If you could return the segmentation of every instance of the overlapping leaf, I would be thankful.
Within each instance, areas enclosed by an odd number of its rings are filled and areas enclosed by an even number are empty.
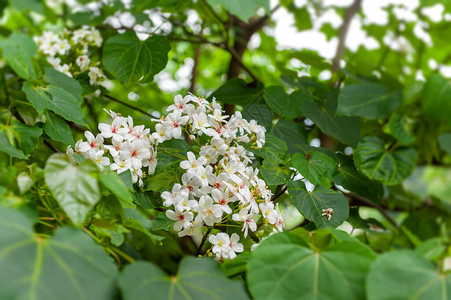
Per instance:
[[[192,257],[185,257],[180,264],[177,276],[170,276],[153,264],[145,262],[137,262],[126,267],[123,272],[119,280],[119,285],[125,300],[132,300],[149,299],[150,296],[156,299],[249,299],[246,293],[242,283],[238,281],[232,281],[227,278],[219,267],[218,263],[210,259],[200,259]]]
[[[304,182],[297,180],[299,181],[288,181],[288,191],[292,202],[302,215],[309,220],[313,221],[318,228],[333,227],[338,227],[346,220],[349,214],[349,205],[347,199],[340,193],[318,185],[312,192],[307,191]],[[324,209],[328,209],[332,208],[334,212],[329,221],[327,216],[322,216]]]
[[[169,42],[164,36],[152,35],[144,41],[140,40],[134,31],[128,31],[112,37],[107,40],[104,47],[103,58],[103,62],[106,69],[110,72],[118,79],[127,83],[134,84],[138,82],[145,83],[153,80],[153,76],[160,72],[166,66],[168,59],[168,53],[171,48]]]
[[[385,118],[402,103],[402,92],[400,91],[389,92],[387,87],[378,84],[368,83],[366,84],[354,85],[350,85],[343,88],[339,96],[338,101],[337,113],[346,116],[359,116],[371,119]]]
[[[35,235],[32,230],[32,225],[28,219],[15,210],[0,207],[0,265],[0,299],[7,299],[93,299],[112,299],[116,292],[114,282],[117,275],[117,269],[110,258],[106,254],[90,237],[80,230],[73,228],[61,228],[56,231],[52,238],[46,239]]]
[[[398,184],[408,177],[412,172],[418,159],[416,151],[412,148],[406,147],[402,147],[391,149],[385,149],[383,142],[378,138],[373,136],[369,136],[364,138],[355,150],[354,155],[355,164],[362,173],[371,179],[382,181],[384,183],[390,185]]]
[[[384,299],[448,299],[451,292],[451,274],[440,274],[435,266],[420,255],[408,250],[398,250],[381,255],[374,263],[368,276],[367,285],[367,295],[369,300]]]
[[[290,233],[279,233],[268,238],[254,251],[248,264],[248,270],[247,277],[249,290],[254,298],[261,299],[363,299],[365,294],[365,279],[375,255],[369,248],[355,241],[344,241],[326,249],[320,253],[311,250],[300,237]]]
[[[299,171],[301,175],[307,179],[313,184],[319,184],[327,188],[331,186],[331,181],[333,173],[337,166],[337,164],[332,158],[325,154],[321,152],[314,152],[311,154],[307,154],[297,153],[293,155],[292,162],[294,167]]]
[[[61,154],[54,154],[47,160],[45,168],[45,180],[56,199],[59,204],[75,225],[82,225],[88,213],[100,199],[100,191],[97,178],[99,171],[98,167],[94,162],[87,160],[77,166],[71,164],[65,155]]]

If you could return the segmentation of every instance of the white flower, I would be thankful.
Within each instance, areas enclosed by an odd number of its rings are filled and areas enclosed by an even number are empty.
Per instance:
[[[230,256],[229,255],[230,250],[231,252],[230,243],[230,239],[227,233],[220,232],[219,234],[209,236],[209,242],[213,245],[212,252],[217,256],[215,257],[219,259]]]
[[[226,214],[230,214],[232,211],[232,209],[228,206],[229,198],[225,195],[219,190],[218,189],[214,189],[211,191],[211,195],[214,201],[219,204],[221,208]]]
[[[150,158],[150,151],[146,148],[144,146],[143,142],[140,140],[135,140],[131,142],[127,141],[125,142],[123,148],[120,152],[120,154],[121,158],[126,159],[131,159],[133,169],[141,169],[142,167],[142,160],[145,160]]]
[[[100,150],[96,152],[93,151],[89,152],[89,159],[97,162],[101,170],[103,171],[104,167],[110,165],[110,161],[108,157],[104,157],[104,151]]]
[[[119,174],[127,170],[130,170],[132,167],[131,159],[127,159],[125,160],[119,157],[119,156],[115,156],[117,157],[114,157],[114,164],[113,162],[110,166],[110,169],[117,172]]]
[[[79,56],[76,60],[76,63],[79,67],[82,72],[87,70],[89,66],[90,62],[90,60],[88,56],[86,55],[81,55],[83,56]]]
[[[213,199],[206,195],[200,198],[199,203],[198,212],[198,216],[204,221],[207,226],[212,226],[216,223],[220,222],[223,212],[221,206],[217,204],[213,204]]]
[[[103,144],[104,140],[104,139],[99,133],[95,138],[94,135],[90,132],[85,130],[84,134],[88,142],[84,142],[80,143],[78,147],[75,147],[81,152],[87,152],[91,150],[97,152]]]
[[[267,219],[270,224],[275,224],[277,220],[278,216],[278,214],[276,210],[274,210],[274,204],[273,202],[269,202],[267,203],[260,203],[259,206],[260,209],[263,217]]]
[[[113,137],[116,141],[120,141],[121,142],[124,138],[119,132],[120,128],[124,125],[124,119],[121,117],[115,117],[111,125],[104,123],[99,123],[98,128],[101,132],[101,135],[105,138],[109,138]]]
[[[175,231],[179,231],[183,228],[187,228],[191,226],[191,223],[190,223],[193,219],[193,213],[191,212],[184,212],[168,210],[166,212],[166,216],[170,219],[176,221],[177,221],[174,225],[173,227]]]
[[[208,162],[207,161],[204,157],[199,157],[197,160],[193,152],[189,151],[188,153],[187,151],[187,156],[188,160],[187,160],[180,162],[180,166],[183,170],[184,169],[188,170],[188,172],[195,172],[195,169],[199,167],[200,166],[204,165]]]
[[[177,110],[167,116],[167,121],[168,125],[165,134],[168,139],[173,138],[179,138],[181,135],[182,131],[181,129],[181,125],[185,125],[188,120],[188,116],[181,116],[181,111]]]
[[[232,233],[229,244],[230,250],[228,254],[228,258],[230,259],[234,259],[236,256],[236,252],[240,253],[244,251],[244,248],[242,244],[238,242],[240,238],[239,237],[236,233]]]
[[[252,231],[256,231],[257,227],[256,223],[253,219],[251,214],[248,214],[248,210],[246,208],[242,208],[239,212],[239,214],[233,214],[232,219],[235,221],[239,222],[243,222],[243,226],[242,231],[244,231],[244,237],[246,238],[248,234],[248,228]]]

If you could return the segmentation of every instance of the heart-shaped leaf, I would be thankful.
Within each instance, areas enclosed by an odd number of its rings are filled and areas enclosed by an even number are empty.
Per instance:
[[[367,286],[367,296],[369,300],[400,299],[448,299],[451,292],[451,274],[440,274],[435,266],[420,255],[410,250],[396,250],[398,251],[389,252],[382,255],[374,262],[368,275]]]
[[[418,158],[415,149],[407,147],[392,148],[386,149],[379,138],[372,136],[368,136],[363,139],[355,150],[354,153],[354,160],[357,167],[362,173],[371,179],[378,180],[388,185],[394,185],[400,183],[410,175],[414,169]]]
[[[104,252],[90,237],[80,230],[67,227],[58,229],[50,239],[46,239],[34,234],[30,221],[20,213],[12,209],[0,207],[0,266],[0,299],[9,299],[113,299],[116,292],[114,282],[117,275],[117,269],[110,258]]]
[[[98,176],[99,170],[97,166],[93,161],[87,160],[77,166],[71,164],[65,155],[61,154],[54,154],[48,160],[45,167],[45,180],[56,199],[59,204],[75,225],[82,225],[88,213],[100,199],[100,190],[98,184]]]
[[[311,154],[307,154],[297,153],[293,156],[292,161],[293,165],[300,173],[304,177],[310,181],[313,185],[319,184],[325,187],[330,187],[333,173],[337,166],[337,164],[332,158],[325,154],[321,152],[314,152]]]
[[[218,263],[210,259],[200,259],[192,257],[185,257],[180,264],[177,276],[170,276],[153,264],[145,262],[137,262],[126,267],[119,279],[119,285],[125,300],[136,300],[153,298],[154,299],[249,299],[241,282],[237,281],[232,281],[227,278],[219,267]]]
[[[344,241],[327,248],[319,254],[306,246],[305,242],[299,237],[290,233],[278,233],[264,240],[253,253],[249,262],[247,277],[249,289],[254,299],[363,299],[365,294],[365,279],[375,255],[370,249],[356,241]]]
[[[313,221],[318,228],[331,227],[338,227],[346,220],[349,214],[349,205],[347,200],[340,192],[336,192],[328,188],[318,186],[311,192],[307,191],[304,182],[297,180],[299,181],[288,181],[288,192],[290,195],[291,200],[296,207],[306,219]],[[323,210],[326,210],[330,208],[334,210],[329,220],[327,215],[323,215]]]
[[[113,36],[106,41],[103,54],[103,61],[105,68],[109,71],[118,79],[127,83],[134,84],[139,82],[144,83],[149,82],[153,80],[153,76],[160,72],[166,66],[168,59],[168,53],[171,49],[169,42],[164,36],[152,35],[144,41],[140,40],[134,31],[127,31],[127,32]]]

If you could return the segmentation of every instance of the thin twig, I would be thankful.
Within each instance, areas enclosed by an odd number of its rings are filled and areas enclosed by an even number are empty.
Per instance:
[[[372,207],[377,209],[395,228],[399,229],[399,226],[393,218],[387,214],[383,207],[376,203],[366,198],[361,196],[356,193],[352,192],[345,194],[352,198],[356,199]]]
[[[210,234],[212,227],[209,227],[207,231],[204,235],[200,244],[197,252],[197,256],[199,256],[201,253],[203,247],[209,234]]]
[[[339,40],[332,66],[332,72],[335,73],[339,70],[340,61],[345,52],[345,44],[348,31],[351,21],[354,16],[360,8],[362,0],[354,0],[353,4],[346,10],[346,12],[343,24],[340,30],[339,36]]]
[[[121,100],[115,98],[109,95],[104,95],[104,97],[109,99],[113,101],[121,104],[131,109],[135,110],[144,114],[154,119],[159,119],[159,118],[147,112],[140,108],[134,106]]]
[[[272,197],[271,201],[273,202],[277,202],[277,199],[287,191],[287,185],[285,185],[281,190]]]

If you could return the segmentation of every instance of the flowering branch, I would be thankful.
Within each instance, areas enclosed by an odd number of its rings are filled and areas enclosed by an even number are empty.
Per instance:
[[[121,104],[129,108],[144,114],[154,119],[158,119],[159,118],[147,112],[140,108],[134,106],[130,104],[113,97],[109,95],[104,95],[104,97],[109,99],[113,101]]]

